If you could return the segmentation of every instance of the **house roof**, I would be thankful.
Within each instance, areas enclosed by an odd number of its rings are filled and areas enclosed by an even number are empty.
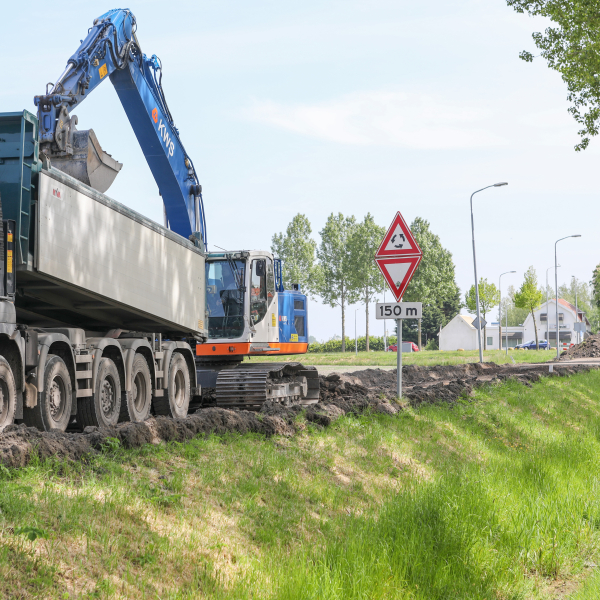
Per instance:
[[[459,314],[458,316],[462,318],[471,328],[475,329],[472,324],[473,320],[474,322],[474,317],[469,315],[465,315]]]
[[[564,299],[559,298],[558,302],[559,306],[562,306],[570,310],[574,314],[578,313],[576,316],[576,320],[581,322],[585,320],[588,325],[590,324],[588,320],[584,315],[582,311],[577,309],[573,304]]]

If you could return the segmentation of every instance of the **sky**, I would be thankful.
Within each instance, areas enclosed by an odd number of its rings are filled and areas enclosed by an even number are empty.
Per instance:
[[[409,224],[417,216],[427,219],[455,260],[457,282],[463,293],[473,282],[469,197],[473,191],[502,180],[510,185],[486,190],[474,196],[478,275],[496,283],[501,272],[515,270],[517,274],[503,276],[503,293],[510,284],[518,286],[526,269],[533,264],[543,286],[547,268],[554,265],[554,242],[561,237],[579,233],[583,237],[558,243],[559,284],[573,276],[588,282],[600,258],[598,165],[600,161],[600,139],[593,140],[586,152],[575,152],[578,126],[568,113],[566,84],[540,58],[529,64],[517,58],[521,49],[536,52],[530,34],[546,27],[545,21],[517,14],[501,0],[431,0],[425,4],[401,0],[205,1],[130,2],[138,23],[137,36],[144,52],[162,58],[163,87],[183,142],[196,167],[203,190],[210,249],[270,249],[272,235],[283,231],[296,213],[304,213],[311,222],[315,239],[331,213],[354,215],[360,221],[369,211],[380,225],[387,227],[398,209]],[[4,6],[0,29],[3,85],[0,89],[0,111],[34,110],[33,95],[44,93],[46,83],[56,80],[95,18],[114,6],[83,0],[76,3],[57,0],[36,5],[35,19],[16,2]],[[162,205],[157,188],[114,90],[108,80],[75,110],[81,129],[93,128],[103,148],[125,165],[107,195],[162,223]],[[322,341],[341,334],[341,313],[317,300],[310,302],[309,333]],[[354,336],[355,309],[359,336],[366,330],[364,305],[347,308],[348,335]],[[374,320],[374,305],[371,309],[371,334],[382,334],[383,324]]]

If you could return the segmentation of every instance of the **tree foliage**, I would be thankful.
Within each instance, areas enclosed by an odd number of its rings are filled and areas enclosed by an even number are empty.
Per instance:
[[[320,276],[318,280],[317,292],[325,304],[332,306],[340,306],[342,314],[342,351],[345,351],[345,310],[347,305],[356,302],[359,297],[353,279],[353,266],[349,242],[356,226],[356,221],[354,217],[344,217],[341,212],[336,215],[332,213],[328,218],[324,227],[320,232],[321,242],[317,250],[317,255],[320,262]]]
[[[530,266],[525,274],[523,283],[518,291],[514,295],[514,301],[517,308],[527,309],[531,314],[534,324],[536,344],[536,349],[539,349],[539,343],[537,325],[535,319],[534,311],[541,305],[543,298],[543,293],[538,287],[537,275],[533,266]]]
[[[274,234],[272,238],[271,250],[275,257],[282,259],[283,265],[283,283],[285,288],[290,289],[293,283],[299,283],[303,292],[313,295],[318,287],[319,269],[315,262],[317,244],[311,237],[312,229],[309,221],[305,215],[299,213],[290,222],[285,233]]]
[[[487,279],[480,278],[478,285],[479,297],[479,305],[480,311],[483,315],[484,320],[491,309],[500,304],[500,292],[494,283],[488,283]],[[475,285],[472,285],[465,295],[465,304],[468,311],[472,313],[477,313],[477,305]],[[484,350],[487,346],[487,325],[484,328]]]
[[[600,310],[600,264],[598,264],[595,269],[590,284],[592,287],[592,301],[596,308]]]
[[[410,226],[411,231],[423,253],[423,257],[403,297],[403,301],[423,302],[422,332],[427,338],[436,340],[440,327],[444,326],[459,313],[461,308],[460,291],[455,280],[455,267],[451,252],[442,246],[439,236],[431,231],[429,222],[422,218],[416,217]],[[418,322],[408,319],[404,324],[404,336],[407,341],[418,342]]]
[[[510,285],[508,288],[506,297],[502,299],[501,305],[502,311],[502,324],[503,328],[508,320],[508,327],[513,327],[523,325],[529,313],[528,309],[517,308],[514,304],[514,296],[516,292],[514,286]],[[551,298],[555,297],[553,293],[550,297]]]
[[[384,280],[374,258],[382,239],[385,234],[385,229],[376,224],[371,214],[367,213],[363,221],[354,227],[348,240],[349,244],[350,261],[352,266],[350,281],[355,293],[361,298],[361,302],[365,304],[366,330],[366,350],[369,351],[369,305],[375,294],[383,292],[384,287]]]
[[[575,147],[577,151],[587,148],[590,138],[598,134],[600,121],[600,3],[596,0],[507,0],[507,4],[518,12],[548,18],[553,23],[543,31],[532,33],[533,40],[541,55],[547,62],[549,67],[560,74],[568,89],[569,111],[581,128],[579,132],[581,140]],[[530,51],[524,51],[519,56],[530,63],[534,57]]]

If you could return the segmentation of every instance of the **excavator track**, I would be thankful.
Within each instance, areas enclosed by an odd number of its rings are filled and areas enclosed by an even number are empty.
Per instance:
[[[302,363],[266,363],[250,365],[246,364],[240,365],[230,369],[224,369],[219,372],[216,383],[215,396],[217,406],[233,408],[244,408],[248,410],[259,410],[266,401],[273,401],[286,406],[316,404],[319,399],[319,382],[318,373],[315,367],[306,367]]]

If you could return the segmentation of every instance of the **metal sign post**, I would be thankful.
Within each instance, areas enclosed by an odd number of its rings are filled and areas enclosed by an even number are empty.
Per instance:
[[[397,390],[398,398],[401,398],[402,392],[402,331],[404,319],[418,319],[422,317],[422,302],[399,302],[397,303],[376,303],[376,319],[384,320],[387,318],[394,318],[396,323],[397,337]]]
[[[402,319],[396,319],[397,331],[397,395],[400,400],[402,393]]]
[[[396,320],[397,336],[397,393],[400,400],[402,392],[402,319],[407,318],[422,319],[422,303],[418,302],[404,303],[400,301],[422,258],[422,252],[412,233],[406,224],[400,212],[397,212],[375,256],[375,260],[393,294],[396,299],[397,303],[376,303],[376,319],[392,319]]]

